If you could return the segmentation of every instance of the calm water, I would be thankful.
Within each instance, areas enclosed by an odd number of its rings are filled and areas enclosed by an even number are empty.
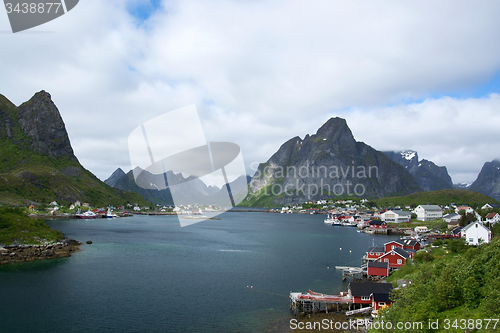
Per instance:
[[[309,289],[325,293],[338,293],[348,287],[341,280],[341,272],[334,269],[335,265],[360,266],[362,256],[373,243],[380,244],[398,237],[361,234],[354,228],[325,226],[322,215],[248,213],[227,213],[219,216],[221,220],[205,221],[181,229],[176,217],[152,216],[139,216],[110,220],[74,220],[48,221],[50,226],[81,242],[92,241],[91,245],[83,244],[80,251],[69,258],[23,263],[0,267],[0,332],[260,332],[269,330],[273,321],[291,318],[288,297],[290,291],[305,292]]]

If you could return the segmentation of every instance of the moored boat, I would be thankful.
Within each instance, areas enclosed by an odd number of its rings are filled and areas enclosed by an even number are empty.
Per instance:
[[[89,210],[82,213],[79,213],[75,214],[75,218],[82,219],[95,219],[97,217],[95,213]]]

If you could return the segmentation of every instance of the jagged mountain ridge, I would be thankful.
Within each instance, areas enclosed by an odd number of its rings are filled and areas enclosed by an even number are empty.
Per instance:
[[[180,204],[189,204],[193,203],[210,205],[211,204],[223,202],[223,199],[227,192],[225,188],[219,188],[213,185],[207,186],[201,179],[193,177],[184,178],[182,174],[173,174],[171,170],[167,172],[168,176],[158,175],[154,176],[145,171],[146,176],[150,180],[154,180],[156,176],[160,178],[159,182],[164,181],[166,177],[176,182],[166,189],[160,190],[152,188],[146,188],[138,186],[132,170],[126,174],[119,168],[104,182],[112,183],[115,188],[140,194],[145,199],[154,203],[167,205]],[[249,182],[248,176],[241,176],[229,184],[231,188],[241,188]],[[173,186],[183,183],[182,187]],[[172,190],[175,196],[175,203],[172,195]],[[122,172],[123,176],[117,178]],[[231,203],[227,202],[228,206]]]
[[[495,199],[500,201],[500,160],[496,159],[490,162],[486,162],[483,166],[476,180],[472,183],[468,189],[469,190],[481,193],[489,196]]]
[[[379,151],[362,142],[356,142],[345,120],[337,117],[329,120],[312,136],[307,135],[303,140],[298,136],[286,141],[266,163],[261,164],[250,182],[250,195],[247,199],[247,205],[259,205],[286,204],[335,196],[348,195],[349,185],[352,192],[357,184],[360,191],[364,187],[363,194],[357,196],[372,197],[382,197],[388,195],[402,195],[412,193],[421,190],[410,174],[401,166]],[[300,191],[305,188],[311,189],[318,188],[318,193]],[[274,188],[281,187],[282,193],[270,192]],[[303,174],[288,172],[293,171],[304,170]],[[345,192],[340,194],[342,188]],[[311,171],[307,175],[306,170]]]
[[[384,153],[397,163],[401,165],[412,175],[419,186],[425,191],[432,191],[444,189],[453,189],[454,187],[452,180],[447,171],[447,168],[443,166],[438,166],[434,163],[425,159],[419,161],[417,152],[412,150],[406,150],[397,152],[391,151],[384,151]]]
[[[55,200],[61,203],[79,201],[102,205],[110,203],[121,204],[126,202],[147,204],[143,198],[135,194],[123,192],[108,186],[102,182],[80,164],[73,151],[61,114],[51,98],[50,94],[42,90],[34,95],[31,99],[17,107],[4,96],[0,94],[0,203],[8,204],[21,205],[32,202],[39,203],[48,203]]]

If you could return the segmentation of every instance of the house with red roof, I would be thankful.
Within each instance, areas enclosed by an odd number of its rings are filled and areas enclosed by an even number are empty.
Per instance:
[[[500,214],[496,213],[497,212],[493,212],[486,215],[486,223],[489,223],[494,224],[500,222]]]

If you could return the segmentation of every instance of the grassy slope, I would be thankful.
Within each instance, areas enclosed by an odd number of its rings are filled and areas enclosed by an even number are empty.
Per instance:
[[[395,292],[396,301],[383,316],[383,321],[398,322],[425,322],[424,328],[418,332],[464,332],[464,329],[460,329],[461,319],[465,319],[467,324],[472,320],[477,324],[479,320],[490,318],[499,318],[500,314],[500,239],[496,238],[489,244],[485,244],[479,247],[466,246],[458,240],[449,241],[443,246],[436,248],[429,253],[419,252],[416,256],[413,264],[409,263],[391,276],[390,281],[395,281],[399,279],[412,279],[412,284]],[[438,330],[432,330],[428,328],[428,320],[439,320],[440,325]],[[483,328],[477,332],[499,332],[500,322],[494,331],[491,323],[489,329],[485,329],[486,322],[482,320]],[[408,330],[372,330],[376,332],[407,332]],[[450,328],[445,330],[445,320],[449,320]],[[451,326],[457,320],[458,329]]]
[[[103,206],[109,204],[121,205],[129,202],[133,204],[148,205],[147,201],[137,194],[129,192],[120,191],[109,186],[100,181],[92,174],[81,166],[77,160],[71,160],[67,157],[55,159],[46,155],[36,154],[26,149],[21,149],[6,139],[0,139],[0,154],[2,158],[0,166],[0,203],[19,205],[34,201],[40,203],[48,203],[55,200],[61,203],[68,203],[78,200],[95,205]]]
[[[29,146],[30,139],[25,135],[16,119],[18,110],[15,105],[2,95],[0,95],[0,109],[13,121],[10,125],[12,139],[7,139],[4,132],[0,137],[0,204],[9,205],[25,205],[31,202],[48,203],[55,200],[63,204],[78,200],[98,206],[112,204],[116,206],[128,203],[143,205],[150,205],[147,201],[137,194],[118,190],[104,184],[91,173],[82,167],[76,158],[71,159],[68,157],[52,158],[46,155],[36,154]]]
[[[58,241],[64,238],[64,234],[47,226],[42,220],[29,218],[21,209],[0,208],[0,244],[9,245],[15,242],[22,244],[40,244],[46,241]]]
[[[443,190],[424,192],[419,192],[408,195],[407,196],[383,198],[374,200],[379,207],[400,206],[416,206],[422,204],[431,204],[446,205],[451,203],[460,204],[467,204],[471,206],[479,205],[481,206],[487,203],[497,203],[496,200],[483,194],[475,192],[463,190],[453,190]]]

